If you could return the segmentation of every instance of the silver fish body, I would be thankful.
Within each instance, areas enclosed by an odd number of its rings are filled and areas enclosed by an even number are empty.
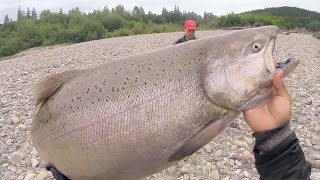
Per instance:
[[[72,70],[48,77],[39,82],[35,88],[35,95],[37,110],[33,120],[31,134],[33,143],[41,158],[52,164],[62,173],[71,179],[107,179],[118,180],[139,179],[160,171],[173,165],[178,161],[193,154],[222,132],[242,111],[265,103],[274,94],[270,84],[276,65],[272,57],[275,39],[279,29],[274,26],[269,26],[244,30],[207,38],[200,39],[120,59],[86,69]]]

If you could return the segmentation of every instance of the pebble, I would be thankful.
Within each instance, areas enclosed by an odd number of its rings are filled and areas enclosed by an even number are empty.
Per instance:
[[[180,170],[182,174],[188,173],[189,171],[187,167],[182,167]]]
[[[190,180],[190,178],[188,174],[184,174],[183,177],[184,180]]]
[[[320,126],[316,126],[314,129],[314,131],[319,132],[320,132]]]
[[[315,154],[314,157],[315,160],[320,160],[320,154]]]
[[[17,124],[21,121],[20,120],[17,116],[13,116],[12,118],[12,122],[15,124]]]
[[[235,141],[235,143],[234,144],[239,147],[247,148],[248,146],[247,142],[245,141]]]
[[[316,150],[320,150],[320,145],[315,145],[312,147]]]
[[[251,138],[245,137],[244,136],[244,140],[249,144],[253,144],[253,140]]]
[[[224,169],[224,163],[222,162],[217,162],[217,164],[216,164],[218,168],[223,169]]]
[[[18,175],[23,174],[23,171],[20,169],[19,169],[15,172],[17,172],[17,174],[20,174]]]
[[[220,175],[218,170],[214,170],[210,172],[209,176],[214,180],[220,180]]]
[[[230,159],[229,162],[230,165],[233,166],[235,165],[235,161],[232,159]]]
[[[243,171],[241,169],[237,169],[235,172],[237,174],[239,174]]]
[[[14,165],[21,161],[24,157],[24,154],[19,152],[14,152],[9,159],[10,162]]]
[[[222,149],[221,151],[220,149],[216,151],[215,156],[220,157],[222,154]]]
[[[248,153],[244,154],[246,153],[240,155],[240,154],[235,153],[231,153],[229,156],[229,158],[239,160],[246,162],[253,162],[253,158],[254,159],[252,154],[246,154]]]
[[[0,165],[1,165],[8,162],[8,160],[3,158],[0,158]]]
[[[247,171],[243,171],[244,178],[245,177],[249,177],[250,175]]]
[[[35,179],[40,180],[45,180],[48,176],[48,175],[46,171],[40,171],[40,172],[36,177]]]
[[[37,164],[38,166],[38,161],[34,158],[31,159],[32,168],[36,168]]]
[[[320,172],[312,172],[310,178],[312,180],[320,180]]]
[[[212,149],[211,144],[210,146],[209,144],[205,146],[205,148],[206,152],[211,153],[212,151]]]
[[[311,166],[318,169],[320,169],[320,160],[313,160],[315,161],[311,161],[309,162],[313,165]]]
[[[230,178],[231,177],[227,176],[222,179],[223,180],[230,180]]]
[[[312,105],[312,99],[310,98],[311,99],[306,99],[305,102],[306,105]]]
[[[174,175],[176,173],[177,169],[177,167],[175,166],[171,166],[173,167],[168,168],[168,171],[169,175]],[[201,167],[201,166],[200,165],[200,167]]]
[[[238,166],[242,166],[242,163],[240,161],[236,160],[235,159],[235,164]]]
[[[4,173],[4,177],[7,178],[9,178],[13,173],[10,171],[5,171]]]

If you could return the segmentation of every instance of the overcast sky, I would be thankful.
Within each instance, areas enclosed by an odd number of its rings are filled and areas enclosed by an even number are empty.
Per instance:
[[[298,7],[314,11],[320,12],[320,0],[232,0],[234,1],[226,0],[112,0],[108,1],[104,0],[0,0],[0,22],[3,22],[5,14],[8,14],[11,19],[16,19],[17,9],[19,5],[23,11],[29,8],[35,7],[38,13],[45,9],[49,9],[53,11],[58,11],[61,7],[65,13],[71,8],[79,7],[81,11],[87,12],[91,12],[96,9],[101,9],[107,5],[110,9],[121,3],[128,10],[132,10],[134,6],[142,6],[146,13],[150,10],[151,12],[159,14],[161,13],[163,7],[165,7],[169,10],[173,10],[174,5],[178,5],[181,11],[195,12],[201,15],[205,12],[211,12],[216,15],[220,15],[232,12],[236,13],[256,9],[260,9],[268,7],[291,6]]]

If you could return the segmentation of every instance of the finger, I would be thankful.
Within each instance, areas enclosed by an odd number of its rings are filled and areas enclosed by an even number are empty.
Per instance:
[[[286,88],[284,84],[283,77],[283,71],[281,70],[276,70],[275,73],[273,80],[273,85],[275,89],[277,95],[283,97],[289,101],[291,102],[291,97]]]

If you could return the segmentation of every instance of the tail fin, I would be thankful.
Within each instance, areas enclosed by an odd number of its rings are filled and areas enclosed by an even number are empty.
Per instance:
[[[78,70],[69,70],[71,71],[67,71],[47,77],[37,82],[33,89],[33,95],[35,100],[36,112],[37,114],[43,104],[60,88],[63,84],[77,75],[80,71]]]

